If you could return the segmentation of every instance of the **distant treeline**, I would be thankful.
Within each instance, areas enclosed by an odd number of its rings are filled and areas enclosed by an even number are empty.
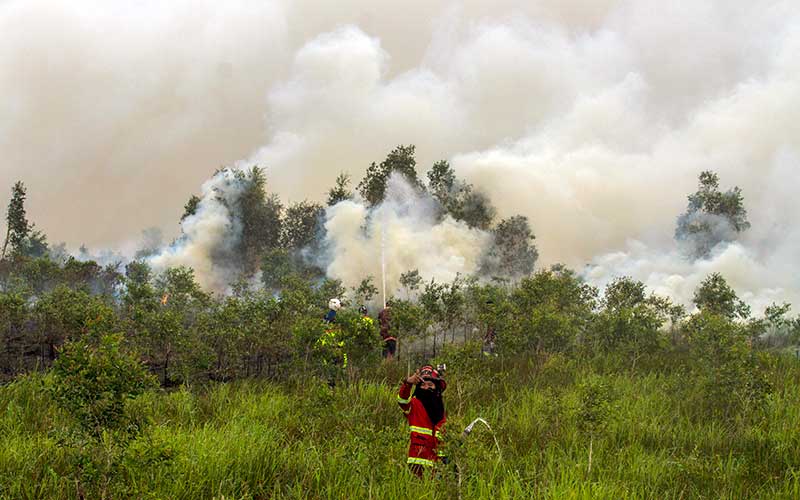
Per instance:
[[[237,254],[241,259],[227,296],[212,294],[199,287],[191,268],[177,267],[155,274],[147,263],[146,249],[134,262],[101,265],[94,261],[77,259],[48,248],[45,236],[26,220],[24,184],[16,184],[6,218],[8,224],[0,267],[0,370],[6,377],[51,366],[65,342],[96,341],[108,333],[121,334],[126,347],[137,353],[164,386],[198,380],[228,380],[247,377],[280,378],[295,368],[313,372],[319,363],[313,348],[323,331],[321,321],[329,298],[342,297],[348,306],[339,319],[352,373],[376,358],[381,348],[377,328],[365,332],[354,313],[358,305],[372,302],[378,291],[373,277],[365,276],[360,285],[348,290],[303,258],[303,250],[317,242],[322,207],[304,202],[284,210],[276,196],[266,194],[264,174],[256,168],[235,174],[246,183],[237,208],[245,225]],[[789,305],[774,304],[756,319],[720,274],[710,275],[695,292],[693,314],[664,296],[648,295],[642,283],[620,276],[601,293],[563,265],[533,272],[537,254],[526,218],[517,215],[494,224],[494,210],[488,200],[471,186],[457,179],[447,162],[438,162],[429,170],[427,186],[417,178],[413,146],[399,146],[381,164],[372,164],[358,187],[361,197],[372,205],[382,202],[389,174],[399,172],[413,185],[432,194],[444,212],[474,227],[493,231],[493,268],[446,283],[424,280],[415,269],[404,273],[393,296],[392,328],[400,340],[400,356],[410,354],[409,345],[419,357],[437,357],[447,346],[480,343],[489,330],[496,332],[497,352],[502,355],[537,353],[619,353],[632,359],[664,349],[695,349],[711,363],[722,363],[734,345],[739,368],[752,365],[753,347],[795,343],[800,323],[788,317]],[[739,188],[720,193],[716,174],[703,172],[698,192],[690,195],[688,211],[680,217],[676,237],[681,241],[700,241],[691,252],[702,255],[748,225]],[[342,174],[328,195],[329,205],[354,196],[348,189],[349,178]],[[183,217],[193,216],[201,199],[192,198]],[[734,231],[718,232],[721,219]],[[253,278],[259,270],[261,281],[254,286]]]

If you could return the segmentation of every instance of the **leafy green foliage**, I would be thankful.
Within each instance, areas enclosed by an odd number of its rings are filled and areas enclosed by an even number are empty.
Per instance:
[[[342,172],[337,176],[334,187],[329,190],[327,200],[326,202],[327,206],[332,206],[344,200],[351,200],[353,197],[353,193],[349,188],[349,186],[351,179],[350,175],[344,172]]]
[[[746,328],[733,322],[730,318],[706,309],[693,317],[685,324],[685,333],[697,363],[693,366],[695,375],[705,389],[702,403],[709,407],[716,414],[731,420],[743,413],[760,411],[771,389],[748,342]]]
[[[260,264],[260,259],[264,252],[273,248],[279,247],[282,233],[282,215],[283,207],[277,195],[267,195],[266,188],[266,178],[263,170],[254,165],[249,171],[237,170],[236,174],[237,180],[245,183],[245,187],[239,199],[239,209],[241,214],[242,230],[240,245],[240,255],[242,256],[243,268],[245,275],[253,274]]]
[[[324,212],[323,207],[319,204],[303,201],[292,205],[286,210],[282,224],[282,232],[281,247],[290,250],[299,250],[311,245],[315,240],[322,229],[322,219]]]
[[[0,366],[12,372],[20,369],[19,364],[23,362],[24,342],[24,327],[29,313],[25,299],[20,294],[0,292]]]
[[[614,279],[606,288],[602,302],[603,308],[595,317],[593,327],[586,333],[586,348],[608,352],[619,351],[627,354],[635,359],[644,352],[654,353],[667,341],[663,327],[670,318],[672,303],[667,299],[655,296],[646,296],[644,284],[627,277]]]
[[[369,302],[380,292],[374,283],[374,277],[368,276],[361,281],[358,287],[353,289],[356,304],[365,304]]]
[[[611,390],[603,378],[596,375],[590,375],[577,384],[577,404],[575,410],[578,429],[592,436],[600,432],[609,424],[608,420],[612,412],[612,397]]]
[[[418,290],[422,282],[422,278],[417,269],[413,269],[415,270],[410,270],[401,274],[399,281],[400,285],[403,287],[405,296],[406,298],[410,298],[411,294]]]
[[[17,181],[12,188],[12,196],[8,206],[6,217],[7,228],[0,258],[5,259],[7,255],[18,257],[23,256],[38,258],[47,255],[49,250],[46,237],[41,231],[35,229],[35,224],[30,223],[27,219],[24,205],[27,193],[23,182]],[[10,252],[7,252],[10,244]]]
[[[186,203],[184,207],[184,212],[179,220],[182,222],[188,217],[192,216],[196,214],[200,203],[201,202],[201,198],[193,194]]]
[[[364,177],[358,186],[358,190],[362,197],[371,206],[375,206],[381,203],[385,197],[386,185],[391,174],[396,172],[404,177],[412,187],[422,190],[424,187],[418,177],[416,170],[415,145],[400,146],[394,148],[380,164],[372,163],[368,168]]]
[[[693,300],[698,309],[714,313],[730,319],[736,318],[745,319],[750,315],[750,310],[749,306],[739,299],[735,292],[727,283],[720,273],[711,273],[700,285],[695,292]]]
[[[97,343],[80,340],[66,344],[53,368],[53,378],[51,388],[54,400],[78,422],[82,428],[94,435],[99,435],[104,429],[121,427],[126,424],[125,406],[126,402],[154,386],[154,381],[143,366],[136,355],[125,351],[122,346],[123,340],[121,335],[102,335]]]
[[[474,190],[473,186],[458,179],[449,163],[443,160],[434,164],[427,174],[428,180],[428,189],[431,194],[439,203],[446,213],[450,214],[454,219],[463,221],[470,227],[486,230],[490,228],[496,214],[495,209],[486,195]]]
[[[560,268],[536,272],[532,277],[523,278],[517,287],[513,289],[510,295],[509,314],[499,324],[503,333],[498,340],[501,348],[513,352],[546,350],[552,352],[568,351],[574,348],[579,338],[584,338],[592,319],[592,312],[596,304],[597,290],[581,281],[573,272]]]
[[[483,259],[481,273],[494,278],[508,278],[517,279],[532,274],[538,255],[538,251],[533,243],[535,237],[525,216],[517,215],[501,221],[493,231],[494,242]]]
[[[26,196],[26,190],[22,181],[17,181],[12,188],[12,197],[9,203],[6,217],[7,227],[1,258],[5,258],[8,246],[11,243],[11,254],[21,253],[24,247],[24,243],[30,230],[30,226],[26,216],[24,204]]]
[[[676,241],[688,243],[687,249],[690,255],[695,258],[707,257],[715,246],[721,242],[734,240],[738,234],[748,229],[751,225],[748,221],[741,188],[735,187],[723,193],[719,189],[719,178],[717,174],[711,171],[704,171],[700,173],[698,191],[688,196],[688,204],[686,212],[678,217],[675,235]]]

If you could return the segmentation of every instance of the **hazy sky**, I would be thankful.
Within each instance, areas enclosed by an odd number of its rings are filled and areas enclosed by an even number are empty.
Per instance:
[[[768,268],[793,263],[800,238],[793,205],[800,182],[800,1],[597,1],[560,0],[514,2],[348,1],[64,1],[4,0],[0,6],[0,202],[6,206],[12,182],[23,179],[29,189],[28,214],[52,241],[99,246],[132,246],[144,228],[156,226],[173,236],[185,202],[219,166],[259,164],[266,167],[271,186],[285,200],[320,199],[342,169],[360,178],[370,161],[380,161],[395,144],[416,143],[421,171],[440,158],[450,159],[460,175],[488,190],[503,215],[520,212],[530,217],[544,262],[562,261],[576,266],[617,256],[670,251],[675,221],[704,168],[718,171],[724,188],[740,185],[754,226],[743,243],[748,256]],[[797,281],[772,284],[794,286]]]

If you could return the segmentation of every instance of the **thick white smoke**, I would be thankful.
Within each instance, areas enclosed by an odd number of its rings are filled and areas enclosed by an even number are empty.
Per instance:
[[[224,169],[203,184],[201,197],[195,213],[184,218],[181,223],[182,235],[171,245],[147,260],[155,272],[161,272],[171,267],[187,266],[192,268],[200,285],[210,290],[225,291],[238,275],[238,270],[235,265],[230,265],[231,256],[236,246],[241,241],[242,223],[231,208],[236,205],[245,186],[243,180],[237,178],[232,170]]]
[[[416,144],[422,168],[448,157],[459,175],[486,190],[504,217],[518,212],[528,216],[536,233],[541,265],[560,261],[579,268],[591,262],[598,284],[612,274],[633,274],[659,291],[676,276],[689,283],[714,268],[673,258],[675,222],[703,169],[718,171],[722,187],[741,186],[752,226],[734,247],[717,249],[708,263],[728,255],[724,272],[738,292],[758,303],[783,297],[793,300],[800,286],[796,250],[800,241],[800,225],[793,216],[800,147],[800,3],[793,0],[717,1],[604,0],[394,2],[358,0],[332,3],[308,0],[140,2],[136,3],[9,1],[0,4],[0,155],[0,193],[7,194],[14,179],[24,180],[29,188],[29,214],[53,241],[99,245],[124,241],[144,227],[161,226],[170,237],[177,217],[193,189],[217,167],[245,158],[265,166],[273,190],[289,200],[320,199],[339,171],[349,171],[356,178],[397,144]],[[688,296],[676,287],[666,287],[681,298]]]
[[[491,240],[489,233],[468,226],[447,216],[439,220],[435,203],[428,195],[417,193],[400,175],[392,175],[387,185],[386,199],[372,210],[361,200],[343,201],[328,209],[326,215],[326,270],[329,277],[341,279],[346,286],[355,286],[365,277],[372,276],[380,289],[383,280],[382,257],[384,262],[387,295],[393,295],[398,291],[401,273],[417,269],[424,279],[448,283],[459,275],[464,276],[476,273],[482,256]]]

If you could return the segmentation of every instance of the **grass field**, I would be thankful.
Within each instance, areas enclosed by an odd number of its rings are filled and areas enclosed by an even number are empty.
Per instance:
[[[94,441],[82,435],[49,399],[46,375],[28,375],[0,388],[0,497],[11,499],[141,498],[145,499],[358,498],[800,498],[800,363],[788,357],[773,357],[769,371],[773,390],[761,411],[713,419],[705,410],[703,397],[679,361],[661,360],[634,369],[609,359],[586,361],[557,357],[509,360],[477,360],[450,369],[445,399],[449,416],[448,453],[461,472],[443,468],[434,480],[417,480],[406,471],[407,427],[394,399],[397,384],[407,370],[405,362],[382,366],[334,389],[311,378],[281,384],[253,381],[145,393],[128,404],[133,430],[109,432]],[[605,409],[589,428],[582,421],[586,380],[606,391]],[[499,449],[490,430],[479,426],[460,444],[456,436],[465,425],[480,415],[492,425]],[[590,441],[593,462],[589,471]]]

